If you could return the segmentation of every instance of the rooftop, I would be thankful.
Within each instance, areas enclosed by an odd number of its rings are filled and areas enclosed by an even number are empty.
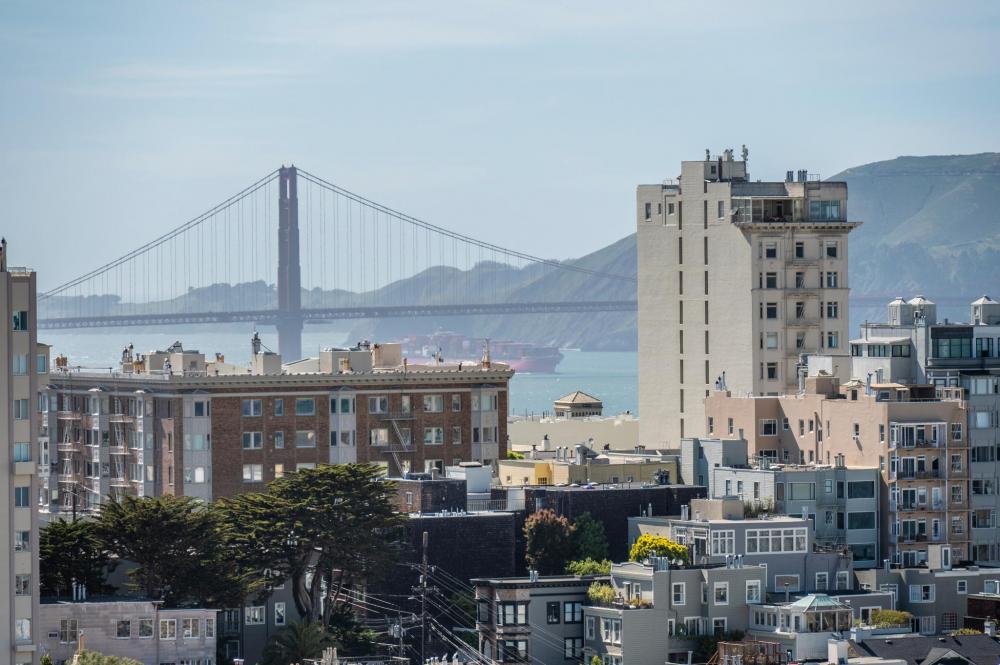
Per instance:
[[[929,658],[941,655],[943,650],[950,650],[966,658],[976,665],[996,665],[1000,651],[1000,641],[993,637],[985,635],[949,636],[934,637],[913,634],[909,635],[894,636],[890,638],[871,638],[855,646],[859,652],[867,655],[904,660],[910,665],[927,665]]]
[[[601,400],[581,391],[577,390],[562,397],[556,400],[555,399],[555,404],[602,404]]]

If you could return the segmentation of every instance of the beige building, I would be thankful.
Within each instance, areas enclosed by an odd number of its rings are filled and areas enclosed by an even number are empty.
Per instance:
[[[640,444],[677,446],[681,437],[705,435],[703,399],[720,378],[734,394],[780,394],[797,385],[797,367],[803,353],[847,353],[848,233],[859,224],[847,221],[847,185],[842,182],[822,182],[801,171],[782,182],[752,182],[748,174],[745,148],[742,160],[735,160],[731,149],[719,157],[683,162],[679,179],[637,187],[639,372]]]
[[[747,439],[749,452],[759,460],[878,467],[882,477],[882,554],[895,562],[913,566],[926,560],[928,543],[949,543],[957,560],[966,560],[970,554],[969,458],[965,429],[966,407],[960,388],[891,384],[866,386],[856,380],[842,385],[830,376],[806,377],[804,392],[779,396],[736,396],[730,391],[713,391],[705,401],[706,430],[722,435],[733,434]],[[791,488],[776,488],[777,501],[795,501],[795,497],[785,495]],[[848,513],[847,526],[850,530],[852,517]]]
[[[578,460],[543,459],[505,460],[499,461],[498,478],[502,486],[560,485],[596,483],[600,484],[678,482],[678,461],[676,457],[661,459],[634,459],[618,460],[600,456]]]
[[[582,418],[602,415],[603,405],[601,400],[588,394],[578,390],[564,396],[554,401],[554,412],[556,417],[573,418]]]
[[[0,610],[0,654],[0,661],[20,665],[37,662],[38,570],[37,545],[38,541],[36,463],[38,452],[38,427],[35,415],[38,396],[38,371],[45,368],[46,360],[37,358],[36,319],[36,277],[34,272],[24,268],[8,267],[6,241],[0,247],[0,308],[5,319],[3,351],[0,355],[0,403],[7,406],[0,411],[0,428],[8,458],[0,470],[0,482],[4,505],[0,512],[2,540],[0,555],[5,573],[0,580],[0,598],[6,599]]]

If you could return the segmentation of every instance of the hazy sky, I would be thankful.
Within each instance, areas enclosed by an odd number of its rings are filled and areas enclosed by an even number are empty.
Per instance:
[[[752,178],[781,178],[786,169],[807,168],[826,177],[846,167],[907,154],[965,153],[1000,150],[1000,2],[766,2],[573,2],[297,2],[293,3],[7,2],[0,7],[0,149],[3,232],[11,243],[12,262],[38,268],[42,291],[108,260],[187,220],[279,166],[290,161],[345,187],[424,219],[506,246],[557,258],[583,255],[633,231],[634,186],[677,175],[679,161],[747,143]]]

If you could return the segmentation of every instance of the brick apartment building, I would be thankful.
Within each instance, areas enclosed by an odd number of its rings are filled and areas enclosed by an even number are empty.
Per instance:
[[[413,365],[402,358],[399,345],[362,343],[350,349],[327,349],[310,358],[283,365],[279,355],[264,351],[255,340],[251,367],[238,366],[182,347],[180,343],[144,356],[125,348],[120,366],[109,374],[78,370],[61,357],[49,377],[47,422],[57,450],[52,455],[48,486],[42,489],[42,504],[52,510],[87,512],[109,496],[189,495],[205,500],[256,490],[285,473],[326,463],[369,462],[383,467],[391,474],[433,470],[471,460],[491,465],[506,454],[507,387],[513,371],[506,365],[490,362],[488,353],[480,363]]]

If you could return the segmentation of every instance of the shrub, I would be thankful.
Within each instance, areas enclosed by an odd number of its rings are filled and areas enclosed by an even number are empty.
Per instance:
[[[912,616],[909,612],[893,610],[888,610],[880,609],[871,613],[870,624],[876,628],[898,628],[909,627]]]
[[[514,460],[525,460],[525,454],[511,450],[510,449],[507,453],[507,459]]]
[[[688,551],[686,547],[672,541],[665,537],[651,534],[642,534],[632,546],[629,557],[631,561],[642,561],[654,556],[661,556],[673,559],[680,559],[684,562],[688,562]]]
[[[614,588],[609,584],[601,582],[593,582],[588,589],[587,594],[588,600],[595,604],[609,604],[614,601],[616,594]]]
[[[970,628],[963,628],[957,630],[950,633],[951,636],[975,635],[979,635],[983,634],[982,631],[976,629]]]
[[[567,573],[580,576],[591,575],[605,575],[610,573],[611,565],[611,561],[606,559],[600,560],[596,560],[589,558],[567,562],[566,571]]]

